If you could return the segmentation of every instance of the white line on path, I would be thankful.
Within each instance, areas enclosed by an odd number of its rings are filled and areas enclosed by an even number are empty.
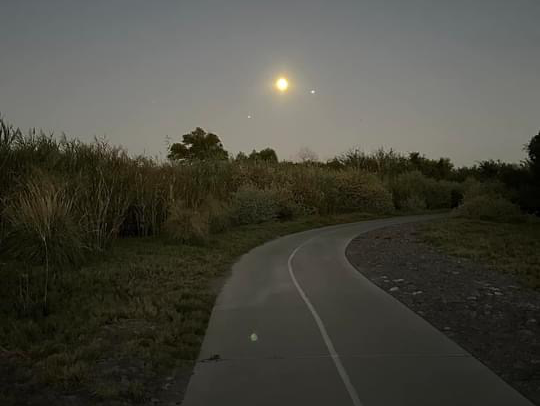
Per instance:
[[[307,306],[316,322],[324,342],[342,380],[345,386],[354,406],[363,406],[354,387],[351,382],[349,377],[341,361],[329,336],[322,320],[307,296],[299,284],[294,274],[292,266],[292,261],[297,252],[304,246],[315,238],[321,236],[318,235],[309,239],[297,247],[288,258],[288,270],[292,280],[301,297]]]

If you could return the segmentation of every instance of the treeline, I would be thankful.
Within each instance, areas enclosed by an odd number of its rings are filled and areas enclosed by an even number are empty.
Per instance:
[[[271,148],[230,157],[218,137],[199,128],[183,136],[182,142],[171,145],[167,163],[141,156],[131,158],[126,151],[102,141],[87,143],[55,137],[34,130],[24,133],[0,119],[0,255],[3,261],[15,261],[20,264],[20,291],[35,293],[20,296],[24,310],[32,303],[46,304],[48,287],[57,273],[76,267],[108,248],[116,238],[124,236],[161,236],[184,243],[205,243],[211,235],[236,226],[275,220],[284,221],[307,215],[325,215],[350,212],[391,213],[398,209],[413,212],[429,209],[458,209],[462,215],[495,220],[523,220],[518,205],[532,212],[538,211],[538,135],[528,145],[529,160],[518,166],[489,161],[470,168],[454,168],[448,159],[432,160],[415,153],[406,155],[380,150],[373,154],[351,151],[325,163],[308,160],[302,163],[280,162]],[[32,286],[41,286],[38,290],[28,288],[29,272],[34,272]]]

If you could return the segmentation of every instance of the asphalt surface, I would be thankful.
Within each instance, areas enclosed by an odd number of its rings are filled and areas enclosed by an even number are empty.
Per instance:
[[[292,405],[415,406],[427,405],[450,406],[524,406],[532,404],[464,350],[420,317],[362,276],[345,258],[345,248],[354,236],[377,228],[406,222],[428,220],[438,216],[418,216],[377,220],[322,228],[292,235],[272,241],[249,252],[236,264],[215,305],[199,358],[182,404],[187,406],[231,405],[238,406]]]

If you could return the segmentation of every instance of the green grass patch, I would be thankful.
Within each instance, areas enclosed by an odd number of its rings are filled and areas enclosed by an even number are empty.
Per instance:
[[[0,291],[0,361],[7,361],[0,368],[0,374],[8,377],[5,383],[0,385],[1,392],[23,401],[26,394],[39,392],[41,387],[57,391],[83,393],[92,399],[123,399],[135,403],[147,399],[159,386],[162,377],[181,364],[192,364],[198,354],[218,289],[219,283],[240,255],[261,244],[276,237],[321,226],[369,219],[374,217],[357,213],[324,217],[311,217],[289,222],[274,222],[234,228],[221,234],[213,235],[202,245],[185,245],[158,238],[133,238],[116,240],[112,252],[105,257],[79,269],[59,273],[51,283],[49,314],[21,312],[26,287],[40,286],[39,272],[30,270],[22,282],[20,264],[0,263],[3,280]]]
[[[427,242],[439,248],[445,252],[460,257],[469,258],[475,261],[486,264],[493,269],[518,275],[526,285],[538,289],[540,288],[540,222],[532,220],[524,223],[501,223],[454,218],[445,220],[423,224],[421,228],[421,237]]]

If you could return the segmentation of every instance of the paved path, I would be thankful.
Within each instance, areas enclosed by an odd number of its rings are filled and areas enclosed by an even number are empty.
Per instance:
[[[429,219],[433,216],[395,218],[328,227],[283,237],[256,248],[241,258],[217,300],[197,365],[189,384],[183,406],[344,405],[351,406],[420,406],[424,405],[449,406],[531,406],[529,402],[468,353],[402,304],[371,283],[349,264],[344,254],[347,243],[358,234],[389,225]]]

